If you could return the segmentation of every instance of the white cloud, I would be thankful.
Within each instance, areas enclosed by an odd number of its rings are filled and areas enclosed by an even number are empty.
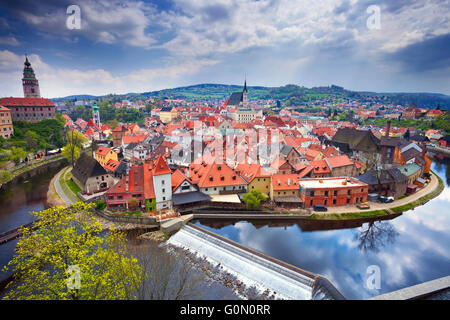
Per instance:
[[[129,91],[140,92],[162,89],[184,77],[196,73],[201,69],[215,64],[217,61],[204,59],[204,60],[185,61],[179,63],[152,69],[141,69],[122,75],[113,75],[108,71],[103,69],[81,70],[74,68],[60,68],[54,67],[44,62],[39,55],[31,54],[29,59],[39,81],[42,97],[60,97],[75,94],[86,94],[101,95],[111,93],[121,94],[131,92]],[[0,52],[0,81],[5,84],[0,87],[0,96],[23,96],[21,83],[22,70],[17,68],[23,65],[24,57],[7,50],[4,50]]]

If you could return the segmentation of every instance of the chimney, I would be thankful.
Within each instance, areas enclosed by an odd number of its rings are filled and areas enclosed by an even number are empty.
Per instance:
[[[290,185],[291,180],[292,179],[288,178],[288,183],[286,184]]]
[[[385,133],[385,137],[389,137],[391,122],[391,120],[388,120],[387,123],[386,131]]]

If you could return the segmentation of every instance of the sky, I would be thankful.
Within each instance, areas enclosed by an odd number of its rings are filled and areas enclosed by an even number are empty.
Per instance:
[[[39,80],[41,96],[50,98],[78,94],[102,95],[112,93],[145,92],[201,83],[243,84],[246,77],[248,85],[275,86],[294,84],[306,87],[336,85],[352,90],[386,92],[428,92],[450,94],[450,1],[446,0],[320,0],[182,0],[158,1],[26,0],[0,0],[0,96],[23,96],[21,81],[25,51]],[[72,21],[76,15],[67,9],[72,4],[80,8],[80,29],[67,28],[67,20]]]

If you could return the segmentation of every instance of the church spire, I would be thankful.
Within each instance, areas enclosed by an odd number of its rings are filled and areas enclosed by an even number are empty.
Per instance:
[[[247,92],[246,78],[246,77],[245,75],[245,80],[244,87],[243,91],[246,92]]]

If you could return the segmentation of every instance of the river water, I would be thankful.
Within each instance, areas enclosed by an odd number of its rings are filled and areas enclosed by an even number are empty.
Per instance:
[[[259,223],[243,221],[231,223],[227,222],[197,221],[197,224],[240,243],[311,272],[323,275],[328,279],[349,299],[364,299],[412,285],[449,275],[450,269],[450,160],[436,160],[431,167],[444,181],[446,188],[440,195],[423,206],[411,210],[392,220],[354,225],[344,222],[337,222],[332,224],[316,223]],[[38,211],[47,208],[46,196],[50,180],[61,168],[55,167],[43,170],[39,175],[24,181],[4,187],[0,192],[0,233],[32,221],[31,211]],[[204,282],[202,297],[206,299],[235,299],[236,297],[229,289],[219,285]],[[7,264],[13,255],[17,239],[0,246],[0,268]],[[380,289],[367,288],[368,266],[378,266],[380,271]],[[1,273],[0,281],[6,278],[9,274]]]

